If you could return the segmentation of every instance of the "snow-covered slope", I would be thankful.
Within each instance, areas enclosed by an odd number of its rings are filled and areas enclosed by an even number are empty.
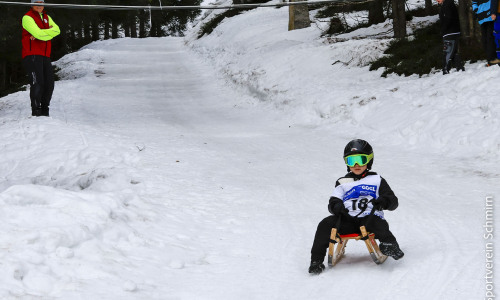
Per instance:
[[[498,197],[499,108],[494,92],[500,69],[467,64],[467,72],[443,76],[438,73],[422,78],[392,76],[380,78],[380,71],[368,72],[367,61],[381,55],[388,39],[355,39],[333,44],[322,38],[317,27],[287,33],[287,8],[275,9],[257,9],[225,21],[212,34],[199,40],[175,38],[125,39],[94,43],[58,61],[64,81],[57,82],[49,118],[29,118],[29,92],[21,92],[0,99],[2,154],[0,158],[0,260],[3,271],[0,277],[0,299],[327,299],[338,297],[349,299],[478,299],[485,294],[485,197]],[[326,205],[336,179],[346,171],[341,158],[344,145],[352,138],[369,139],[375,150],[374,170],[382,173],[401,200],[398,210],[385,214],[406,255],[400,262],[390,259],[379,267],[371,261],[362,243],[349,243],[345,257],[336,267],[319,276],[308,275],[309,252],[317,223],[328,214]]]

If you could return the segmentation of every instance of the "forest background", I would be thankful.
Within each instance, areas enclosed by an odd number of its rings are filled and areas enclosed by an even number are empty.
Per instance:
[[[393,41],[386,52],[387,56],[372,63],[372,68],[387,67],[385,74],[393,72],[406,75],[415,74],[421,75],[441,66],[442,46],[439,30],[439,22],[415,32],[409,40],[405,24],[415,16],[425,16],[436,15],[439,10],[437,3],[430,0],[424,0],[423,5],[419,7],[409,7],[404,0],[373,0],[371,1],[342,1],[326,5],[309,5],[311,20],[328,20],[329,25],[323,34],[327,37],[384,22],[388,19],[393,19]],[[67,54],[73,52],[94,41],[112,39],[123,37],[140,38],[170,36],[182,36],[189,25],[201,14],[202,10],[155,10],[145,9],[123,10],[51,8],[47,11],[61,29],[61,35],[53,41],[52,61],[55,61]],[[22,89],[26,84],[26,75],[21,64],[21,17],[29,10],[29,6],[14,6],[0,3],[0,97]],[[461,58],[466,61],[475,61],[481,57],[482,51],[480,45],[480,28],[472,13],[471,0],[457,0],[461,25]],[[87,4],[145,6],[151,5],[176,6],[193,6],[202,4],[202,0],[168,0],[158,3],[148,0],[117,0],[95,1],[54,0],[49,3],[62,4]],[[228,18],[249,9],[230,9],[213,14],[204,14],[212,18],[202,30],[200,36],[210,33],[224,18]],[[355,26],[348,24],[342,16],[348,13],[366,11],[366,18],[362,18]],[[234,4],[247,3],[262,3],[264,0],[235,0]]]

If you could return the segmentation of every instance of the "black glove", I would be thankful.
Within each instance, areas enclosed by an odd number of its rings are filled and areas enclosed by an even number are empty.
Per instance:
[[[388,201],[384,198],[382,197],[380,197],[376,199],[372,199],[371,201],[373,205],[373,207],[377,210],[381,211],[382,210],[387,209],[388,205],[389,205]]]
[[[339,216],[340,215],[343,213],[347,213],[348,211],[345,207],[342,201],[337,199],[333,200],[331,200],[328,206],[328,209],[331,214]],[[338,200],[336,201],[334,200]]]

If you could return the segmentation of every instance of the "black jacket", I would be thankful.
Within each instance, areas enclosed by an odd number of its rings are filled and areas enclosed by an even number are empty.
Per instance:
[[[441,34],[444,38],[449,35],[456,35],[460,33],[460,26],[458,12],[457,8],[453,0],[444,0],[444,2],[442,3],[439,15],[441,23]]]

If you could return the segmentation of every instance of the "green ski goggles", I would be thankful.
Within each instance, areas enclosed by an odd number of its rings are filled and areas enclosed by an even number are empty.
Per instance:
[[[346,165],[350,167],[354,167],[357,163],[359,166],[363,166],[366,165],[372,160],[374,156],[373,153],[368,155],[364,154],[357,154],[348,156],[344,158]]]

